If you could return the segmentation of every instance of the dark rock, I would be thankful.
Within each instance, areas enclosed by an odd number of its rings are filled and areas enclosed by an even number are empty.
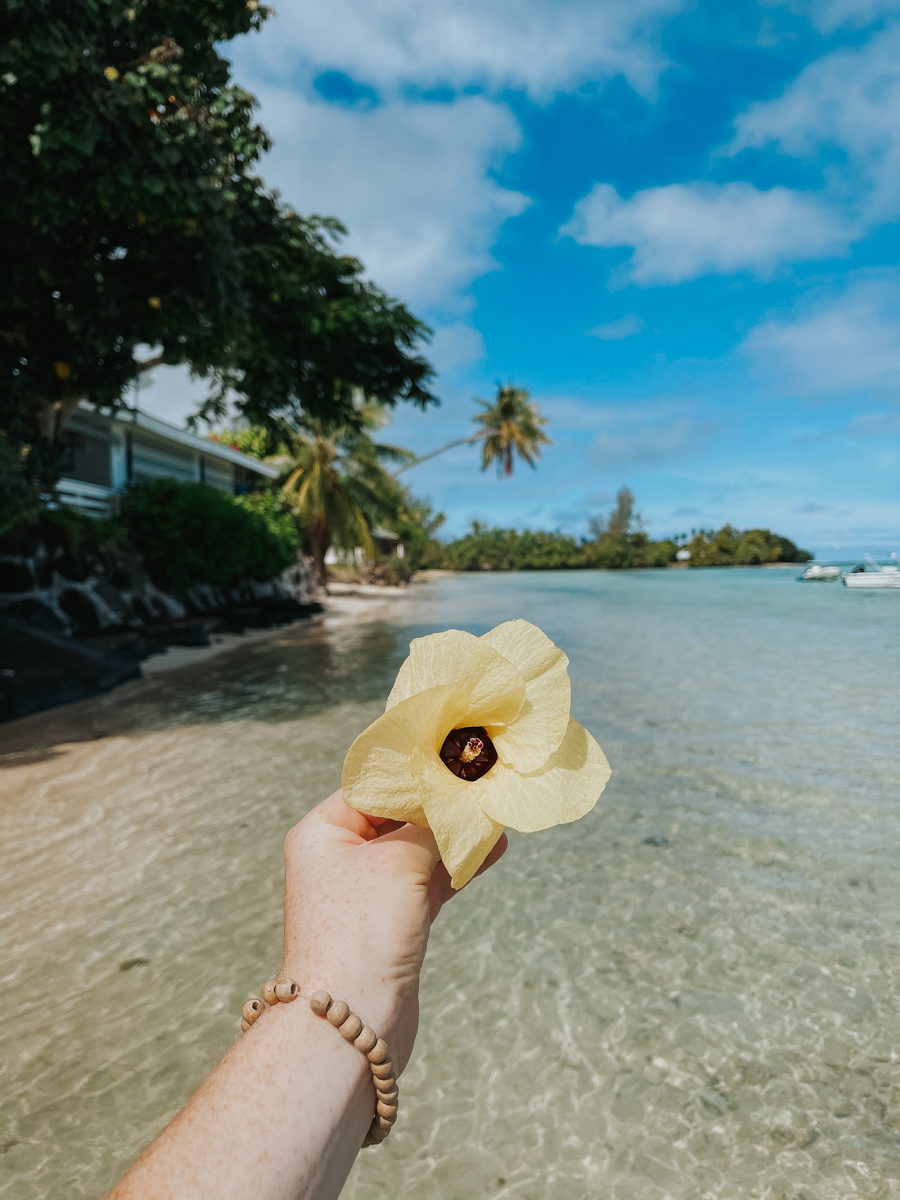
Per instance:
[[[140,596],[132,596],[132,603],[135,613],[140,620],[149,623],[153,623],[154,619],[154,615],[144,601]]]
[[[40,631],[64,634],[67,628],[53,610],[43,602],[31,597],[10,601],[3,605],[0,615],[7,616],[31,626]]]
[[[102,579],[93,585],[92,589],[117,616],[122,620],[126,619],[128,615],[128,606],[120,590],[114,586],[111,581]]]
[[[54,572],[54,568],[52,562],[46,558],[38,560],[34,560],[34,567],[35,575],[38,587],[44,589],[48,589],[53,586]]]
[[[101,628],[101,624],[96,606],[87,593],[79,589],[71,588],[64,591],[59,597],[58,604],[73,619],[79,633],[86,634],[94,633]]]
[[[32,591],[34,585],[31,570],[27,563],[7,560],[0,560],[0,593],[20,593]]]
[[[11,719],[44,709],[86,698],[107,690],[128,679],[141,677],[140,667],[134,662],[92,648],[72,639],[41,631],[4,616],[0,618],[0,719]]]
[[[656,847],[668,847],[671,843],[666,837],[659,835],[653,835],[644,839],[643,844]]]

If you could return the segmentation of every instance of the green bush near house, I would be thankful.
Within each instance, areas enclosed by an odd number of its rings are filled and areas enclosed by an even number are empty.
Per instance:
[[[270,579],[296,561],[299,536],[294,525],[290,531],[281,514],[252,497],[237,498],[201,483],[182,483],[168,478],[135,484],[124,498],[116,524],[132,547],[141,554],[156,585],[181,596],[198,583],[227,586],[241,579]]]
[[[292,548],[295,556],[300,551],[303,541],[303,532],[295,511],[280,491],[267,489],[236,497],[235,502],[248,511],[262,518],[270,532],[278,541]]]

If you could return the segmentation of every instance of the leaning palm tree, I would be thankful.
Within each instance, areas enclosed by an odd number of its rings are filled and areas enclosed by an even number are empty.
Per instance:
[[[483,410],[472,419],[483,427],[484,437],[482,448],[482,469],[486,470],[493,462],[497,464],[498,475],[508,477],[513,474],[514,455],[518,455],[534,469],[541,445],[550,444],[550,440],[541,430],[549,421],[540,415],[537,405],[529,401],[529,391],[508,385],[498,385],[497,395],[493,404],[477,399]]]
[[[541,430],[549,421],[540,415],[537,404],[528,400],[530,393],[526,390],[498,383],[497,395],[493,403],[479,399],[475,400],[485,410],[473,417],[473,422],[481,426],[475,433],[447,444],[434,451],[405,463],[394,472],[395,477],[408,469],[460,445],[482,441],[482,470],[496,461],[499,475],[512,476],[516,454],[534,468],[542,445],[550,444],[550,440]]]
[[[316,577],[324,586],[327,581],[326,554],[332,545],[348,551],[360,548],[369,556],[374,551],[370,529],[378,521],[390,520],[402,505],[402,490],[386,468],[385,463],[407,460],[414,456],[401,448],[375,442],[371,435],[386,419],[379,406],[368,404],[358,407],[356,422],[352,423],[310,418],[302,429],[294,431],[285,453],[267,459],[282,470],[282,493],[295,510],[306,532]]]

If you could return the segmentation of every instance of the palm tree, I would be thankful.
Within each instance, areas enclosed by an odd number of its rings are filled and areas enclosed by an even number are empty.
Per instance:
[[[485,439],[482,448],[482,470],[486,470],[495,461],[499,475],[509,477],[513,474],[514,455],[518,455],[534,469],[540,453],[539,446],[551,443],[541,428],[549,422],[540,415],[537,404],[529,402],[529,391],[508,385],[499,385],[494,404],[478,399],[483,411],[475,416],[474,421],[482,425]]]
[[[374,441],[370,433],[386,422],[385,414],[378,405],[362,404],[357,408],[357,421],[353,423],[310,418],[303,429],[295,430],[285,453],[267,459],[282,470],[282,493],[296,511],[307,536],[316,577],[323,586],[327,583],[326,554],[333,543],[343,550],[363,549],[369,556],[374,552],[370,528],[378,521],[391,520],[403,503],[403,492],[385,466],[385,462],[405,461],[413,457],[409,451]]]
[[[498,383],[497,395],[493,404],[480,399],[475,400],[484,409],[473,418],[473,422],[482,427],[478,431],[404,464],[393,473],[395,477],[408,469],[460,445],[482,441],[482,470],[496,461],[499,475],[512,476],[514,467],[514,459],[517,454],[534,469],[541,445],[550,444],[550,440],[541,430],[549,421],[540,415],[537,404],[529,401],[530,393],[526,390]]]

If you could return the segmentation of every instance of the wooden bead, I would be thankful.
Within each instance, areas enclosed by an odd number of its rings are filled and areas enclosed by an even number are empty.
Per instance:
[[[389,1120],[393,1123],[396,1119],[398,1111],[398,1105],[379,1102],[376,1107],[376,1110],[379,1115]]]
[[[363,1025],[362,1020],[355,1014],[351,1013],[339,1028],[339,1031],[346,1041],[354,1041],[362,1029]]]
[[[376,1126],[374,1121],[367,1134],[364,1142],[364,1146],[374,1146],[378,1145],[385,1140],[391,1129],[383,1129]]]
[[[299,986],[295,981],[286,978],[276,981],[275,988],[275,993],[279,1002],[284,1003],[288,1003],[292,1001],[296,998],[300,991]]]
[[[331,1004],[331,997],[326,991],[320,990],[316,990],[310,999],[310,1008],[312,1012],[319,1016],[325,1016],[328,1011]]]
[[[251,1024],[242,1018],[241,1021],[241,1032],[245,1033],[251,1028]]]
[[[377,1036],[373,1030],[367,1026],[363,1026],[361,1031],[354,1041],[354,1046],[366,1055],[373,1048],[377,1041]]]
[[[370,1063],[379,1064],[386,1060],[388,1056],[387,1046],[384,1040],[379,1038],[372,1050],[369,1051],[367,1055]]]
[[[390,1131],[394,1123],[394,1121],[379,1115],[375,1117],[373,1124],[373,1128],[383,1131],[387,1135]]]
[[[264,1010],[263,1002],[259,999],[255,998],[250,998],[244,1004],[242,1010],[242,1018],[251,1026],[261,1015]]]
[[[277,980],[271,979],[263,986],[261,994],[264,1001],[270,1006],[275,1004],[279,1001],[275,991]]]
[[[393,1065],[390,1060],[386,1060],[382,1063],[376,1064],[370,1064],[371,1073],[376,1078],[386,1078],[393,1075]]]
[[[373,1077],[373,1082],[377,1091],[382,1092],[388,1092],[396,1087],[396,1080],[392,1074],[384,1078]]]
[[[350,1010],[346,1002],[338,1000],[332,1003],[327,1013],[327,1018],[330,1023],[337,1027],[341,1026],[350,1014]]]

